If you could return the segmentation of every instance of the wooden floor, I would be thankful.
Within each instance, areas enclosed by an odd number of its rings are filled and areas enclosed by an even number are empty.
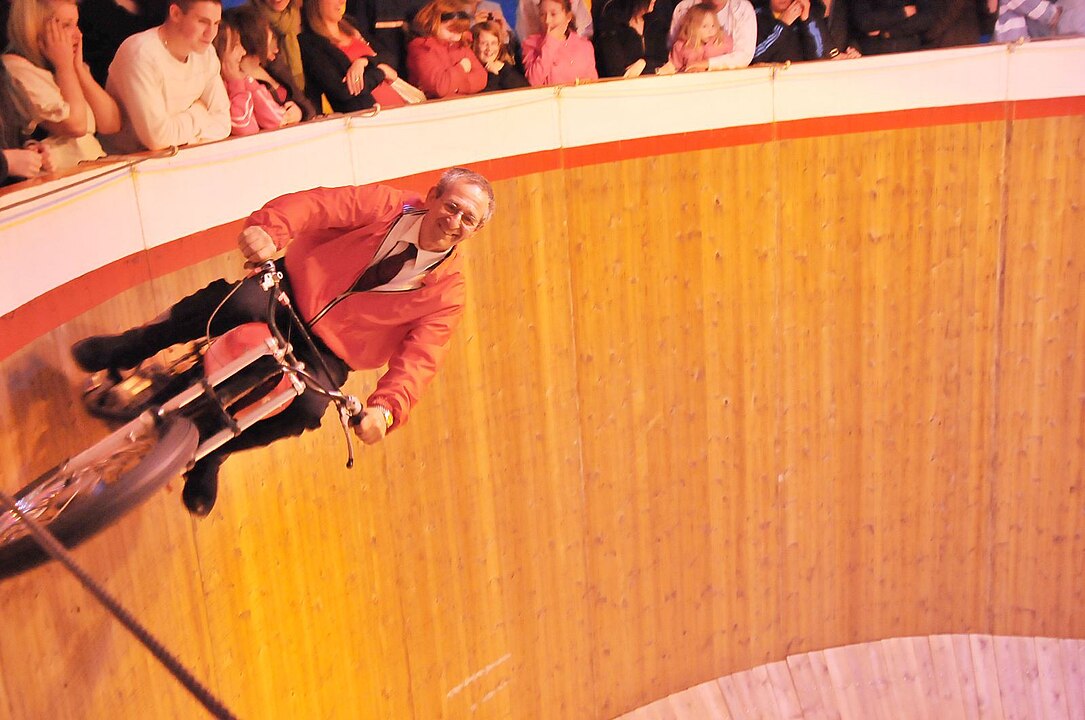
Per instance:
[[[707,718],[722,720],[1080,720],[1085,717],[1085,640],[975,635],[962,634],[889,639],[790,656],[785,660],[712,680],[662,699],[622,716],[620,720],[687,720]]]

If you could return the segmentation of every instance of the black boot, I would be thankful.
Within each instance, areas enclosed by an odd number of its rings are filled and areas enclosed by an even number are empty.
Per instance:
[[[182,493],[182,499],[189,512],[198,517],[204,517],[208,515],[216,502],[218,489],[218,473],[224,458],[212,453],[199,461],[185,474],[185,483]]]
[[[144,328],[137,328],[118,335],[103,335],[91,336],[75,343],[71,348],[71,354],[77,365],[87,372],[133,368],[158,350],[147,345]]]

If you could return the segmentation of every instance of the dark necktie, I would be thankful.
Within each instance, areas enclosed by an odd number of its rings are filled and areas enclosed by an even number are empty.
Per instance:
[[[409,243],[406,249],[396,254],[390,255],[368,268],[350,289],[350,292],[364,292],[386,284],[396,277],[408,261],[416,258],[418,250],[417,246]]]

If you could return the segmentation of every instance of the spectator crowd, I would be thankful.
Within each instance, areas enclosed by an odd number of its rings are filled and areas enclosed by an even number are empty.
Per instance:
[[[323,114],[395,107],[431,99],[532,86],[574,83],[592,79],[740,68],[755,64],[836,59],[1038,37],[1085,33],[1085,0],[520,0],[514,27],[493,0],[431,0],[405,22],[405,53],[380,45],[374,0],[255,0],[224,10],[220,0],[21,0],[0,0],[6,20],[0,76],[0,182],[6,184],[65,170],[102,157],[211,141],[296,124]]]

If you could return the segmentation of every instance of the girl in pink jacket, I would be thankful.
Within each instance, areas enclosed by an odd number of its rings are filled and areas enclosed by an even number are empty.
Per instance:
[[[261,130],[272,129],[298,122],[301,118],[300,108],[292,102],[282,105],[274,99],[268,89],[241,69],[241,62],[246,53],[237,30],[227,23],[223,23],[214,43],[219,56],[223,81],[230,101],[231,135],[240,136],[255,134]]]
[[[532,86],[574,83],[581,80],[598,78],[593,47],[589,40],[577,34],[570,0],[542,0],[539,6],[540,17],[546,33],[531,35],[523,41],[523,52],[525,75]]]

